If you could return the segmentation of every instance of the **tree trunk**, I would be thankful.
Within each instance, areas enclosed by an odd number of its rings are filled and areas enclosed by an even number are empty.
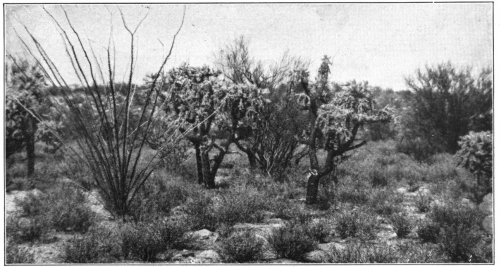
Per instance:
[[[195,144],[195,148],[196,162],[197,168],[198,184],[202,184],[204,183],[203,172],[203,168],[201,154],[200,146],[198,143],[196,146]]]
[[[35,141],[36,123],[34,119],[30,116],[28,116],[27,123],[27,140],[26,144],[27,158],[27,174],[28,178],[33,176],[35,168]]]
[[[306,195],[306,204],[309,205],[316,204],[317,200],[318,191],[320,176],[311,174],[309,174],[309,177],[307,182]]]
[[[250,152],[246,152],[248,159],[250,167],[250,169],[254,170],[257,166],[256,165],[256,158],[254,154]]]
[[[215,175],[212,175],[211,171],[209,153],[203,149],[202,150],[201,157],[203,178],[203,182],[206,188],[215,188]]]

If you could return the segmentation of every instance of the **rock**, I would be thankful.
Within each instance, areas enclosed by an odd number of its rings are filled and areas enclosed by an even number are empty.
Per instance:
[[[331,258],[329,254],[326,251],[322,250],[316,250],[311,252],[310,252],[305,255],[304,258],[305,261],[315,263],[324,263],[329,262],[330,258]]]
[[[185,236],[189,241],[188,247],[192,249],[203,250],[207,250],[212,249],[219,236],[219,234],[214,232],[212,232],[206,229],[205,229],[193,232],[188,232]]]
[[[472,207],[470,208],[475,208],[476,206],[471,200],[466,198],[462,198],[461,200],[461,204],[465,206]]]
[[[193,238],[202,239],[208,239],[212,236],[216,234],[216,233],[210,231],[206,229],[203,229],[192,233]]]
[[[428,188],[424,187],[420,187],[422,188],[419,188],[418,193],[420,195],[424,195],[422,196],[429,195],[431,194],[431,192]]]
[[[491,215],[493,211],[492,206],[492,194],[490,193],[483,198],[483,202],[479,205],[479,209],[487,214]]]
[[[274,229],[281,228],[284,224],[280,223],[270,224],[255,224],[245,223],[241,223],[233,226],[234,231],[235,230],[244,230],[242,231],[250,230],[255,232],[255,233],[260,235],[264,237],[264,238],[268,238],[272,233]]]
[[[393,231],[394,229],[391,225],[387,224],[381,224],[379,225],[380,229],[387,231]]]
[[[196,255],[196,259],[200,260],[203,263],[219,263],[221,262],[221,258],[219,254],[216,251],[212,250],[206,250],[201,252]]]
[[[402,188],[399,188],[395,191],[398,193],[402,193],[403,194],[407,192],[407,189],[404,187],[400,187]]]
[[[483,229],[491,235],[492,233],[493,235],[493,217],[492,215],[488,215],[483,221],[482,223]]]
[[[391,231],[381,231],[376,234],[378,238],[383,239],[392,239],[397,238],[397,234],[395,232]]]
[[[263,223],[267,224],[276,225],[284,225],[284,221],[282,219],[278,218],[268,218],[270,219],[265,219],[264,218]]]
[[[261,213],[263,218],[264,222],[267,220],[277,219],[280,220],[277,218],[275,218],[275,213],[268,211],[264,211]]]
[[[184,260],[184,258],[181,254],[177,254],[170,259],[173,261],[180,261]]]
[[[301,263],[299,262],[294,260],[283,258],[279,258],[281,259],[277,259],[269,261],[269,263],[279,263],[288,264]]]
[[[341,250],[345,249],[346,245],[345,244],[341,244],[337,242],[332,242],[328,243],[318,244],[318,249],[329,252],[329,251],[336,250]]]

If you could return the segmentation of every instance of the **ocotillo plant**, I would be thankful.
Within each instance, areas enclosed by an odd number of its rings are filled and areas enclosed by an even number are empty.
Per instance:
[[[112,36],[112,27],[108,44],[106,66],[102,66],[91,45],[85,45],[63,7],[64,16],[71,32],[65,30],[57,19],[47,9],[46,12],[58,27],[66,47],[66,53],[81,84],[84,89],[84,93],[76,93],[69,86],[59,70],[58,62],[53,62],[36,37],[25,27],[39,54],[36,58],[33,50],[22,40],[30,54],[34,57],[57,89],[52,97],[62,103],[56,108],[67,117],[68,126],[77,136],[72,142],[77,143],[73,155],[90,169],[93,180],[105,203],[105,207],[114,215],[125,220],[132,211],[132,204],[138,191],[155,169],[155,156],[143,158],[146,138],[141,132],[147,132],[157,111],[157,105],[159,98],[157,78],[149,85],[144,103],[137,107],[133,105],[136,90],[132,83],[136,61],[135,37],[138,29],[148,15],[144,16],[135,28],[130,28],[122,12],[118,9],[125,29],[130,35],[130,64],[128,68],[127,82],[123,84],[123,88],[116,88],[114,54],[116,50]],[[176,38],[182,27],[184,20],[184,14],[181,24],[173,38],[168,55],[164,57],[157,73],[156,77],[161,73],[172,52]]]

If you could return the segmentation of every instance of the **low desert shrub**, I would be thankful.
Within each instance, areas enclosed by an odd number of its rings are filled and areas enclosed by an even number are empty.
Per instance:
[[[433,223],[440,227],[439,235],[437,239],[437,243],[441,251],[447,255],[452,262],[469,262],[485,260],[484,253],[482,247],[486,247],[489,243],[484,241],[486,238],[481,228],[481,223],[485,216],[480,210],[458,203],[449,203],[442,206],[435,206],[431,211],[429,215]]]
[[[422,239],[423,242],[429,242],[436,243],[438,239],[441,227],[439,225],[435,223],[422,223],[419,227],[417,231],[418,236]]]
[[[427,212],[431,209],[432,197],[427,194],[425,194],[419,193],[416,198],[415,203],[416,206],[419,211],[423,213]]]
[[[378,167],[374,168],[372,168],[369,172],[369,176],[371,183],[373,187],[383,187],[387,186],[389,182],[388,180],[387,173],[382,169]]]
[[[373,210],[378,214],[386,216],[390,216],[394,213],[401,212],[402,209],[400,204],[404,201],[404,195],[400,194],[401,193],[394,192],[388,189],[378,190],[373,192],[370,197],[370,205]]]
[[[268,201],[263,194],[259,193],[255,188],[249,187],[245,188],[240,188],[233,190],[224,190],[225,193],[218,195],[219,201],[215,210],[215,214],[217,222],[232,225],[245,222],[250,223],[262,222],[263,218],[263,211],[267,210],[269,206]]]
[[[186,203],[185,212],[187,213],[188,217],[187,221],[189,221],[191,225],[192,229],[196,230],[203,229],[207,229],[211,231],[215,231],[219,227],[219,223],[216,219],[213,202],[211,197],[204,194],[199,194],[191,197]]]
[[[393,263],[397,261],[395,250],[393,247],[386,245],[380,245],[376,246],[359,243],[349,243],[345,249],[340,250],[334,249],[328,252],[331,255],[332,263]]]
[[[14,243],[31,242],[38,240],[43,240],[47,235],[50,231],[51,227],[51,223],[46,216],[37,215],[29,218],[13,216],[14,217],[9,217],[6,221],[6,232],[7,236],[11,238]]]
[[[307,234],[315,240],[321,243],[325,243],[328,237],[329,237],[331,233],[331,229],[330,224],[326,219],[323,219],[317,222],[310,222],[307,226]]]
[[[121,237],[119,233],[103,227],[91,227],[86,233],[81,236],[76,236],[67,243],[65,250],[63,261],[66,263],[110,263],[119,261],[122,257]]]
[[[184,241],[183,237],[188,228],[179,223],[181,222],[165,221],[156,220],[151,222],[141,222],[125,225],[122,229],[122,251],[125,258],[133,259],[150,262],[154,262],[158,253],[163,252],[170,248],[177,247],[182,247]]]
[[[221,248],[222,256],[223,254],[226,262],[234,263],[235,262],[240,263],[256,261],[262,257],[264,241],[263,239],[259,238],[251,231],[237,231],[230,236],[226,239],[222,241]]]
[[[268,239],[269,243],[276,253],[279,258],[286,258],[296,260],[301,260],[306,253],[312,251],[316,248],[317,242],[313,238],[308,235],[304,225],[300,224],[288,224],[280,228],[274,230],[272,234]]]
[[[358,210],[352,211],[346,211],[339,214],[336,218],[337,222],[335,231],[339,234],[341,238],[354,237],[358,237],[364,239],[371,239],[374,235],[374,229],[376,225],[376,219],[368,213]]]
[[[346,190],[342,188],[339,191],[338,196],[338,200],[343,203],[347,202],[356,205],[362,205],[368,202],[369,201],[369,197],[367,193],[363,191],[355,190]]]
[[[155,220],[159,218],[167,216],[173,208],[185,202],[191,193],[188,188],[190,188],[194,185],[178,180],[174,180],[166,181],[157,176],[155,176],[148,180],[145,184],[139,191],[138,195],[131,206],[131,215],[133,216],[135,221],[142,221]]]
[[[69,186],[63,186],[51,190],[46,193],[40,192],[27,194],[26,197],[20,200],[16,200],[16,204],[21,207],[21,215],[33,219],[46,222],[45,226],[49,228],[53,228],[60,231],[68,231],[85,232],[95,222],[95,215],[88,205],[86,205],[86,198],[83,191]]]
[[[411,222],[408,217],[407,214],[403,213],[399,213],[391,215],[390,219],[397,235],[399,238],[403,238],[407,236],[411,231],[412,225],[411,227]]]
[[[19,264],[34,263],[35,261],[34,255],[33,252],[31,252],[29,248],[20,246],[20,245],[11,242],[7,242],[6,247],[5,254],[6,252],[6,263],[9,264]]]

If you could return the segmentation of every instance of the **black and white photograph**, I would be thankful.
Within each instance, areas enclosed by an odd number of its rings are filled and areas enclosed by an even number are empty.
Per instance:
[[[178,2],[174,3],[108,2],[77,2],[17,3],[3,3],[4,62],[3,67],[3,227],[2,258],[5,265],[208,265],[399,264],[495,264],[493,143],[494,27],[494,2]]]

